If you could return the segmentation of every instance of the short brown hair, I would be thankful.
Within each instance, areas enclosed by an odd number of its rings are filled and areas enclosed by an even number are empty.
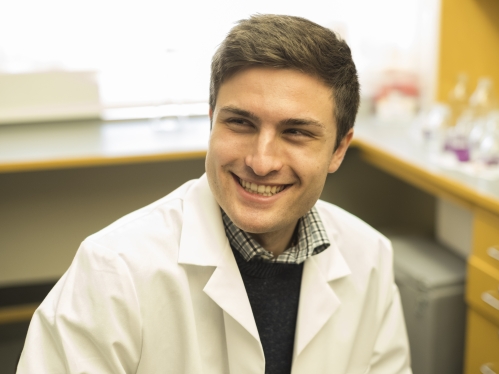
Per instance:
[[[279,15],[254,15],[248,19],[239,21],[237,25],[232,28],[213,56],[211,67],[210,92],[209,104],[212,110],[215,108],[217,97],[221,84],[237,72],[245,68],[255,66],[262,66],[283,69],[294,69],[317,77],[332,89],[332,95],[335,105],[334,117],[336,121],[337,131],[336,146],[340,143],[349,130],[353,127],[359,104],[360,97],[357,73],[348,45],[332,31],[308,20],[299,17]]]

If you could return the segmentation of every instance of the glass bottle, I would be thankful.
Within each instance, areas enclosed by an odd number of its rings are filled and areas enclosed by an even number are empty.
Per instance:
[[[466,108],[468,104],[468,76],[462,73],[457,75],[456,83],[452,89],[449,93],[448,100],[449,106],[451,110],[450,126],[455,126],[458,119]]]
[[[486,116],[491,109],[493,109],[494,104],[493,85],[492,80],[487,77],[483,77],[478,80],[477,87],[473,93],[470,97],[469,102],[469,107],[473,110],[475,118],[476,117]]]
[[[471,123],[472,115],[468,108],[469,93],[468,92],[468,76],[463,73],[457,75],[455,84],[449,93],[448,97],[448,101],[450,112],[448,123],[449,127],[445,128],[444,134],[445,132],[443,145],[444,151],[448,151],[455,154],[459,161],[469,161],[469,154],[467,138],[471,127]]]
[[[493,165],[499,165],[499,111],[495,110],[490,112],[487,116],[485,123],[485,129],[484,134],[479,145],[477,153],[477,157],[478,161],[488,166]]]
[[[494,97],[492,79],[483,77],[479,79],[476,90],[474,92],[471,96],[469,102],[469,107],[472,113],[473,119],[471,128],[468,137],[470,152],[470,156],[472,160],[476,159],[479,152],[480,145],[487,131],[488,115],[494,107]]]
[[[463,110],[457,119],[454,128],[449,129],[446,139],[445,149],[454,152],[459,161],[465,162],[476,159],[478,154],[478,149],[485,134],[487,115],[495,107],[492,79],[484,77],[479,79],[477,87],[469,99],[469,106]]]

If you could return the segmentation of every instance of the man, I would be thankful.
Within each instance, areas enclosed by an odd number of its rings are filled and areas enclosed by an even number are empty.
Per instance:
[[[318,200],[327,176],[338,169],[351,140],[359,99],[359,86],[349,47],[330,31],[304,19],[284,16],[260,15],[240,22],[228,35],[213,58],[210,92],[211,137],[206,162],[206,175],[189,182],[162,199],[123,218],[83,241],[71,266],[34,315],[19,366],[19,373],[319,373],[410,373],[407,341],[397,288],[393,282],[391,249],[387,239],[358,219],[332,205]]]

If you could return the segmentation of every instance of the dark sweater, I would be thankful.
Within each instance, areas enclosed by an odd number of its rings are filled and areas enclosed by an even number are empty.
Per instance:
[[[241,274],[251,306],[262,345],[266,361],[265,374],[289,374],[291,370],[295,332],[302,274],[303,270],[303,263],[298,265],[294,264],[267,263],[260,260],[245,261],[239,252],[233,249],[234,255]]]

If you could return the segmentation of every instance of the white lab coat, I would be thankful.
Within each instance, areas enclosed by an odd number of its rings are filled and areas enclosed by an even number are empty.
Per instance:
[[[265,361],[257,329],[242,279],[225,234],[219,208],[204,176],[196,181],[190,181],[162,199],[121,219],[85,240],[79,249],[70,267],[44,301],[33,316],[18,369],[19,374],[69,373],[80,374],[126,373],[149,374],[161,373],[264,374]],[[352,374],[375,373],[383,374],[410,373],[407,338],[397,289],[393,282],[392,253],[388,240],[360,220],[335,206],[319,201],[316,205],[332,245],[327,250],[305,261],[297,319],[292,374]]]

